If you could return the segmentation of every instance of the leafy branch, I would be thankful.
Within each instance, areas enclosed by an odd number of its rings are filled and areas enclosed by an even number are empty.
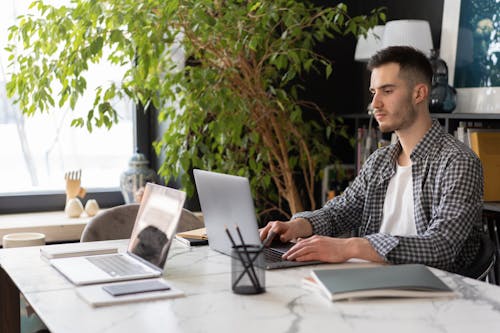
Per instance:
[[[164,124],[165,131],[153,145],[163,160],[159,172],[164,178],[179,177],[188,192],[193,193],[193,185],[186,171],[195,167],[248,176],[256,197],[261,203],[264,211],[275,210],[286,215],[315,206],[314,194],[319,170],[333,159],[328,141],[331,134],[344,133],[340,120],[325,115],[312,103],[300,100],[298,96],[306,74],[312,70],[329,76],[333,73],[332,65],[326,57],[315,52],[315,44],[347,34],[362,34],[386,17],[382,9],[375,9],[368,15],[350,17],[343,3],[324,8],[315,6],[307,1],[179,0],[153,0],[142,2],[127,0],[73,0],[72,6],[55,8],[36,0],[32,6],[38,14],[21,17],[17,26],[12,27],[9,39],[11,78],[7,88],[24,113],[46,112],[55,106],[69,105],[73,109],[86,88],[85,73],[89,65],[105,58],[115,64],[128,64],[129,68],[119,84],[111,83],[96,90],[94,104],[85,117],[73,119],[73,126],[86,126],[89,131],[94,127],[111,126],[118,121],[117,113],[110,100],[127,96],[148,109],[157,110],[159,122]],[[186,54],[185,61],[175,61],[179,54]]]

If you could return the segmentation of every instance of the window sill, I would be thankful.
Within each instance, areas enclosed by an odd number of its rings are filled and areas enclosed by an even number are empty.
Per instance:
[[[28,213],[16,214],[12,214],[0,215],[0,245],[2,242],[3,236],[7,234],[22,232],[37,232],[45,234],[47,243],[58,242],[62,242],[79,241],[83,230],[92,217],[89,217],[84,214],[78,218],[70,218],[65,215],[64,211],[55,211],[51,212]]]
[[[39,193],[26,193],[8,194],[0,195],[0,214],[20,214],[36,212],[51,212],[64,210],[64,206],[67,198],[63,192],[47,192],[43,193]],[[83,201],[84,206],[87,199],[96,199],[101,208],[107,207],[111,207],[123,204],[123,196],[118,189],[102,189],[98,190],[94,189],[87,189],[87,193]]]

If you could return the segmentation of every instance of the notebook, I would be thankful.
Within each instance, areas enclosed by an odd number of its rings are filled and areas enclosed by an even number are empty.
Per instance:
[[[235,232],[234,226],[238,225],[246,244],[262,244],[260,239],[255,211],[248,178],[195,169],[193,171],[197,190],[203,215],[210,248],[227,255],[231,255],[232,245],[225,231],[225,227]],[[270,247],[264,249],[265,269],[271,269],[301,266],[322,263],[318,261],[299,262],[283,260],[281,257],[294,243],[285,244],[278,241],[273,241]],[[238,237],[234,236],[236,245],[241,245]]]
[[[74,284],[79,285],[157,277],[162,275],[170,246],[178,225],[185,199],[185,192],[147,182],[126,253],[51,259],[50,263],[54,267]]]
[[[420,264],[405,264],[401,265],[387,265],[375,267],[340,269],[312,270],[311,275],[313,279],[328,298],[333,301],[349,299],[381,297],[450,297],[455,296],[454,292],[425,266]],[[307,283],[312,283],[309,279]]]

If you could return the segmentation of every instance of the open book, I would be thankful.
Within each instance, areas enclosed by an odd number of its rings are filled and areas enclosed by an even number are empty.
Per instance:
[[[429,270],[426,266],[418,264],[407,264],[405,265],[392,265],[364,268],[340,269],[312,270],[311,275],[314,280],[327,297],[333,301],[354,298],[383,297],[450,297],[455,295],[453,291]]]

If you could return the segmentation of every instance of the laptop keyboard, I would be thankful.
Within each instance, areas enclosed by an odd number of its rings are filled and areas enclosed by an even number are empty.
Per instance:
[[[108,256],[97,256],[87,257],[86,259],[113,277],[118,276],[126,276],[142,274],[148,272],[144,267],[129,260],[125,259],[123,255],[110,255]]]
[[[283,253],[272,248],[264,248],[263,250],[265,262],[272,263],[285,261],[282,257]]]
[[[266,268],[271,269],[294,267],[315,264],[319,264],[323,262],[317,261],[313,261],[303,262],[284,260],[282,257],[283,253],[284,253],[290,248],[290,244],[283,244],[277,247],[273,245],[273,248],[264,248],[263,252],[264,254],[264,259]]]

